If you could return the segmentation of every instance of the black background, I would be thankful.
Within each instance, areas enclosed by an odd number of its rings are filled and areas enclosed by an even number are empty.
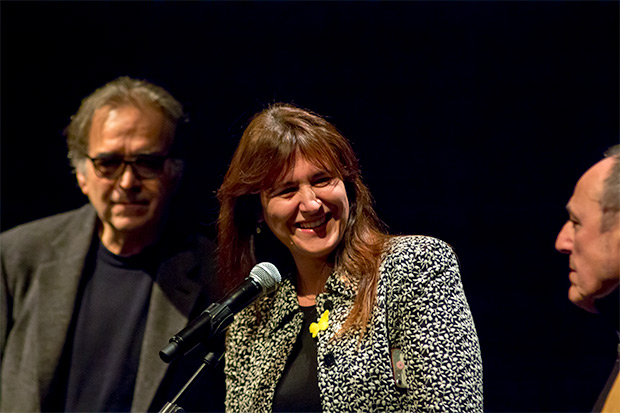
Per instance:
[[[121,74],[146,79],[165,87],[184,104],[192,120],[188,130],[196,145],[189,162],[184,190],[191,194],[190,210],[212,225],[217,213],[215,194],[248,117],[272,101],[289,101],[327,116],[353,142],[380,215],[394,233],[433,235],[453,244],[461,260],[463,281],[481,339],[485,379],[485,411],[589,411],[604,383],[615,357],[616,343],[612,328],[567,302],[567,258],[554,251],[554,240],[566,217],[564,207],[579,176],[602,156],[602,151],[618,141],[619,85],[618,2],[327,2],[216,2],[212,3],[166,2],[1,2],[2,58],[1,229],[77,207],[85,202],[70,171],[62,132],[84,96]]]

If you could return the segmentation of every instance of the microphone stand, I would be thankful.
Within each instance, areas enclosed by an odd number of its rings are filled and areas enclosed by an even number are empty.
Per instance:
[[[226,323],[233,315],[229,308],[218,303],[213,303],[205,312],[208,316],[208,320],[212,333],[200,342],[206,346],[207,353],[202,359],[202,363],[197,370],[172,400],[171,402],[167,402],[159,413],[171,413],[182,412],[185,410],[176,404],[177,401],[188,388],[192,385],[195,380],[203,371],[206,366],[213,370],[218,365],[224,354],[224,345],[223,340],[218,342],[217,337],[225,330],[229,323]],[[165,362],[169,362],[179,356],[179,345],[183,340],[174,335],[166,347],[160,351],[160,356]]]
[[[192,385],[194,381],[203,371],[206,366],[211,369],[215,368],[220,361],[224,353],[222,350],[215,350],[213,351],[209,351],[202,359],[203,362],[197,370],[176,395],[171,402],[167,402],[160,411],[160,413],[169,413],[184,412],[183,408],[176,404],[177,401],[188,388]]]

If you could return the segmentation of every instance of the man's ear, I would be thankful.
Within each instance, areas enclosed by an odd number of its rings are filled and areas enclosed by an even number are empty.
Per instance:
[[[81,190],[84,195],[88,195],[88,188],[87,181],[85,175],[83,171],[85,165],[81,165],[76,168],[76,178],[79,186]]]

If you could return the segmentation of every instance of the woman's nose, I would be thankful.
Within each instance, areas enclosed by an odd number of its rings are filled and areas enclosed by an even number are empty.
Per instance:
[[[299,193],[300,197],[300,210],[304,212],[314,212],[320,209],[322,203],[320,199],[316,195],[313,189],[309,187],[301,189]]]

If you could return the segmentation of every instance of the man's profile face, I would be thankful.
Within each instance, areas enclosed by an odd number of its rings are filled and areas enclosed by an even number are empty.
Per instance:
[[[162,173],[158,176],[147,179],[138,176],[132,167],[125,165],[122,174],[115,178],[97,176],[92,160],[85,159],[83,164],[77,168],[77,179],[82,192],[87,196],[94,207],[102,224],[102,241],[127,236],[143,235],[150,237],[156,232],[176,183],[175,175],[170,160],[165,161]],[[170,149],[174,133],[174,127],[158,108],[145,105],[138,107],[127,105],[114,108],[105,106],[95,111],[89,135],[88,157],[99,159],[120,158],[131,159],[139,155],[165,156]]]
[[[594,303],[595,299],[603,297],[613,291],[618,284],[620,276],[620,224],[617,215],[613,227],[601,233],[601,226],[603,215],[600,202],[603,191],[603,184],[610,172],[613,162],[613,158],[606,158],[589,169],[578,181],[573,194],[567,205],[569,219],[558,235],[555,246],[558,251],[569,255],[570,280],[569,299],[577,305],[591,312],[597,312]]]

